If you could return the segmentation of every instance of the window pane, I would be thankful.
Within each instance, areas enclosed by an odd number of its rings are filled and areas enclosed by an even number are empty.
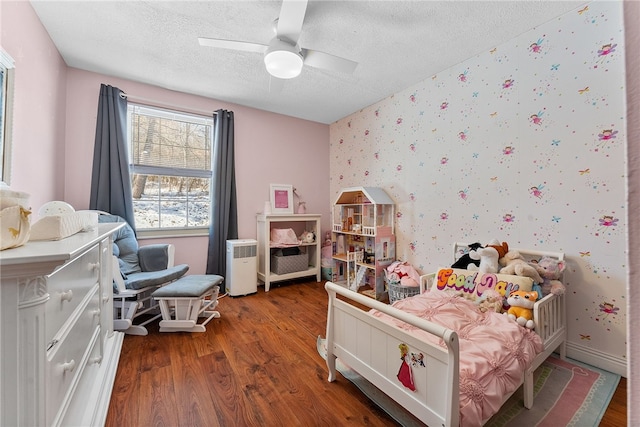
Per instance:
[[[183,197],[180,197],[174,194],[172,194],[165,197],[162,204],[161,225],[162,228],[181,228],[186,226],[187,222],[186,218],[187,206],[187,199]]]
[[[171,117],[160,117],[156,115],[152,115],[149,109],[145,109],[146,114],[141,114],[138,108],[134,108],[131,118],[131,162],[135,165],[155,166],[204,170],[211,170],[211,145],[212,119],[207,123],[191,123],[192,116],[175,114]]]
[[[212,180],[211,163],[213,124],[213,117],[199,116],[152,107],[128,104],[128,137],[134,211],[137,229],[144,230],[179,229],[201,227],[208,227],[210,222],[210,204],[209,193]]]
[[[209,200],[210,179],[155,175],[143,175],[133,173],[132,179],[134,214],[137,229],[181,228],[188,227],[207,227],[209,223],[210,199]]]

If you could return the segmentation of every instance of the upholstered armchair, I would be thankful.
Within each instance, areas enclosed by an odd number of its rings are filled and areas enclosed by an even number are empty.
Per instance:
[[[170,244],[156,244],[144,246],[139,246],[134,232],[124,219],[115,215],[104,214],[99,216],[99,222],[125,222],[124,227],[120,228],[114,236],[113,255],[114,301],[114,329],[133,335],[147,335],[146,325],[151,322],[161,317],[157,302],[150,296],[157,288],[181,278],[188,270],[189,266],[185,264],[174,266],[174,246]]]

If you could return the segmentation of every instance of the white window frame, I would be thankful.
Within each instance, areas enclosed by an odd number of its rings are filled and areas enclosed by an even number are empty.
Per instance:
[[[210,149],[213,156],[213,133],[214,121],[213,114],[209,117],[176,110],[129,102],[127,110],[127,148],[129,171],[132,178],[136,174],[189,177],[210,179],[209,188],[210,192],[214,187],[212,168],[207,170],[144,165],[134,164],[133,147],[131,143],[132,131],[132,115],[137,108],[139,113],[146,113],[161,118],[187,120],[192,123],[211,126],[211,133]],[[136,228],[138,239],[164,237],[208,236],[209,226],[185,226],[183,227],[162,227],[150,229]],[[134,211],[136,201],[134,198]]]
[[[13,121],[14,87],[14,81],[15,63],[11,56],[0,47],[0,71],[1,75],[0,80],[0,180],[8,185],[11,185],[11,164]]]

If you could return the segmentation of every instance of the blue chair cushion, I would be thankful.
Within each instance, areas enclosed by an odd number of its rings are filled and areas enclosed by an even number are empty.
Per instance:
[[[216,275],[192,275],[186,276],[168,285],[159,288],[151,295],[156,298],[166,297],[189,297],[196,298],[201,296],[215,286],[219,285],[224,280],[222,276]]]
[[[125,222],[125,226],[120,228],[114,236],[113,254],[118,258],[122,274],[126,276],[133,273],[138,273],[142,271],[139,263],[138,254],[139,246],[134,231],[124,219],[116,215],[104,214],[99,216],[99,222],[109,223],[110,222]]]
[[[151,286],[159,286],[163,284],[177,279],[183,276],[188,271],[189,267],[187,264],[181,264],[164,270],[149,272],[130,273],[124,281],[126,288],[136,290]]]

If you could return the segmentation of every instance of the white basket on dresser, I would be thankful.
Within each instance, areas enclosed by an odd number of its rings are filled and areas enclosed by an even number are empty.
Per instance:
[[[100,224],[95,230],[76,234],[60,241],[30,242],[24,246],[0,252],[1,285],[0,292],[0,426],[104,425],[124,335],[113,331],[112,270],[110,266],[112,251],[112,233],[123,224]]]

